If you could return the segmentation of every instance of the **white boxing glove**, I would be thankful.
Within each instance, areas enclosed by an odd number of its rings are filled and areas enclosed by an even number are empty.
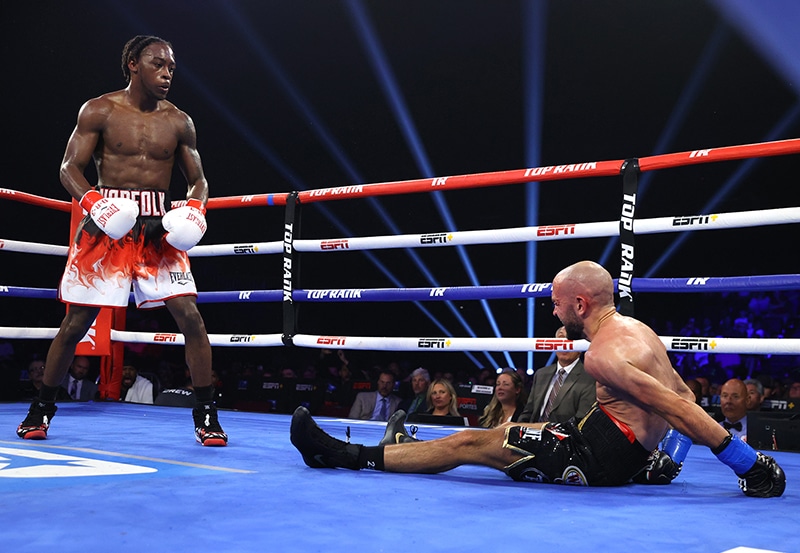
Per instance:
[[[104,198],[97,190],[90,190],[83,195],[80,201],[81,207],[89,213],[92,219],[100,229],[113,239],[117,240],[125,236],[133,227],[139,214],[139,207],[136,201],[126,198]]]
[[[187,251],[196,245],[204,235],[207,227],[204,214],[205,209],[201,201],[196,199],[189,199],[187,205],[172,210],[162,217],[162,224],[167,233],[165,237],[166,241],[178,250]]]

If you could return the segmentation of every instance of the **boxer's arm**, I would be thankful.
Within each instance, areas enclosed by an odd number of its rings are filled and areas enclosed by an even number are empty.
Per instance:
[[[194,199],[199,200],[204,207],[207,201],[209,191],[208,183],[205,177],[200,156],[197,147],[196,131],[192,119],[181,111],[183,119],[182,128],[179,138],[177,157],[178,164],[187,182],[187,200]]]
[[[584,365],[588,373],[600,383],[623,392],[644,408],[664,418],[670,426],[693,441],[711,448],[718,446],[728,434],[724,429],[699,406],[691,400],[664,385],[651,375],[641,370],[630,361],[635,355],[628,355],[623,345],[587,351]]]
[[[95,99],[85,103],[79,111],[77,123],[68,141],[60,169],[60,179],[62,184],[72,197],[80,201],[86,192],[93,188],[84,175],[84,171],[91,160],[108,116],[107,107],[102,101]]]

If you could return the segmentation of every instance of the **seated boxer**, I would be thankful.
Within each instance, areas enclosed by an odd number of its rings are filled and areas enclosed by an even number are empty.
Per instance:
[[[132,284],[137,308],[166,306],[184,336],[186,362],[189,367],[197,401],[193,414],[196,440],[206,446],[226,446],[227,438],[219,423],[213,399],[211,349],[203,320],[196,306],[197,293],[186,251],[196,245],[206,231],[205,208],[209,188],[196,147],[196,133],[191,117],[166,100],[176,66],[171,44],[155,36],[136,36],[124,45],[121,67],[128,83],[127,88],[86,101],[79,112],[77,124],[68,142],[60,173],[62,184],[87,213],[77,230],[59,288],[59,297],[69,308],[48,351],[42,388],[16,432],[23,439],[45,439],[56,408],[55,396],[74,355],[75,347],[88,331],[102,307],[125,307],[128,303]],[[173,167],[176,160],[188,184],[186,204],[170,211],[168,194]],[[83,173],[93,157],[98,177],[97,187],[92,187]]]
[[[615,310],[613,281],[609,273],[596,263],[586,261],[567,267],[556,276],[551,287],[554,313],[566,327],[568,340],[585,339],[591,342],[584,359],[585,371],[596,380],[597,404],[579,421],[573,419],[565,423],[508,423],[494,429],[462,431],[440,439],[419,442],[406,439],[403,427],[387,428],[387,435],[396,442],[372,447],[341,442],[322,431],[305,408],[299,407],[293,415],[290,437],[306,464],[313,468],[343,467],[356,470],[364,468],[394,472],[439,473],[465,464],[482,465],[501,470],[516,480],[536,482],[598,486],[623,485],[644,471],[649,482],[675,477],[691,440],[711,448],[714,454],[738,475],[740,488],[747,496],[780,497],[785,489],[785,475],[776,462],[726,432],[695,403],[693,394],[670,364],[665,347],[657,335],[643,323],[620,314]],[[650,457],[671,426],[678,435],[679,445],[672,444]],[[671,450],[678,459],[668,458]]]

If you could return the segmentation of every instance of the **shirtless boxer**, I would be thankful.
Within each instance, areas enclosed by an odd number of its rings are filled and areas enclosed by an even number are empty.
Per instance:
[[[491,430],[468,430],[430,441],[398,443],[371,447],[345,443],[325,434],[301,406],[294,412],[290,438],[308,466],[315,468],[369,468],[394,472],[439,473],[465,464],[484,465],[501,470],[516,480],[597,486],[622,485],[643,471],[650,471],[653,478],[674,478],[692,440],[706,446],[738,475],[740,487],[748,496],[779,497],[785,489],[785,474],[772,458],[757,452],[722,428],[694,402],[694,396],[669,363],[664,345],[650,327],[616,312],[611,274],[594,262],[584,261],[563,269],[555,278],[551,289],[554,313],[566,328],[568,339],[588,339],[591,343],[584,360],[585,370],[596,380],[597,404],[583,419],[559,423],[508,424]],[[655,462],[649,456],[672,426],[672,443]]]
[[[218,421],[213,398],[211,349],[204,323],[196,305],[196,289],[186,251],[195,245],[205,233],[205,204],[208,198],[208,186],[196,146],[196,133],[192,119],[166,99],[176,66],[171,44],[156,36],[136,36],[125,45],[122,55],[122,68],[128,87],[87,101],[80,109],[76,126],[69,139],[60,171],[61,183],[88,213],[78,227],[59,288],[59,298],[68,305],[68,311],[48,351],[42,390],[16,432],[24,439],[45,439],[55,408],[56,393],[74,356],[76,346],[89,329],[102,306],[127,307],[132,283],[137,307],[146,308],[166,306],[185,338],[185,359],[191,373],[197,404],[193,411],[196,439],[205,446],[226,446],[227,438]],[[169,191],[172,169],[176,160],[188,184],[186,205],[170,210]],[[98,176],[97,187],[92,187],[83,173],[93,157]]]

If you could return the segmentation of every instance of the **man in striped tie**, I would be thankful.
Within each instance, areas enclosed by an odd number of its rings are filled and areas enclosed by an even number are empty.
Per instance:
[[[527,402],[517,422],[565,422],[573,417],[580,419],[588,413],[596,400],[596,381],[586,373],[579,351],[571,350],[556,351],[556,363],[539,368],[534,372],[531,389]],[[566,339],[566,329],[562,326],[555,333],[555,338]],[[563,381],[558,384],[558,372],[563,370]]]

